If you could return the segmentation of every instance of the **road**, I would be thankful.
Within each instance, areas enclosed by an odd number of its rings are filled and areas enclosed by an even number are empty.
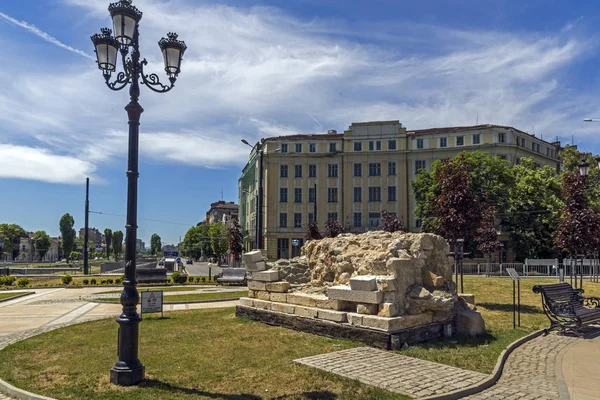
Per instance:
[[[191,265],[185,264],[186,269],[189,275],[196,276],[209,276],[209,268],[207,262],[200,262],[196,261]],[[215,276],[221,272],[221,268],[217,267],[211,267],[211,276]],[[181,260],[185,262],[185,258]]]

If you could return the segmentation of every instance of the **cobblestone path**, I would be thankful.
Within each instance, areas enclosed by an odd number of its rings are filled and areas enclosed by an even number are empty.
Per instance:
[[[559,400],[561,393],[557,382],[558,378],[556,372],[557,356],[568,346],[580,339],[570,337],[560,336],[556,334],[551,334],[547,336],[541,336],[526,343],[515,350],[509,357],[505,365],[502,376],[496,385],[485,391],[465,398],[472,400],[494,400],[498,399],[513,400],[521,399],[526,400]]]
[[[353,349],[335,352],[294,360],[295,363],[306,365],[385,389],[390,391],[409,395],[416,398],[446,393],[472,385],[486,378],[486,374],[465,370],[458,368],[401,355],[394,352],[379,350],[367,347],[361,347]]]

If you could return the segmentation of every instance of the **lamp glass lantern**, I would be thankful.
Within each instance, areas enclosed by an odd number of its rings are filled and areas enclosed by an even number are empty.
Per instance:
[[[131,0],[121,0],[117,2],[110,4],[108,8],[111,17],[113,21],[113,23],[115,38],[119,43],[125,46],[128,46],[133,44],[136,29],[138,24],[142,17],[142,12],[138,10],[134,5],[133,7]]]
[[[586,177],[588,175],[590,166],[589,162],[585,161],[587,160],[582,160],[578,165],[580,174],[582,177]]]
[[[181,61],[184,53],[187,47],[185,42],[178,40],[178,35],[175,33],[168,33],[166,38],[162,38],[158,43],[164,58],[165,70],[170,77],[176,77],[180,72]]]
[[[91,37],[91,39],[95,47],[98,67],[105,72],[110,72],[115,71],[116,67],[117,52],[119,45],[117,41],[111,35],[112,31],[107,28],[102,28],[100,34],[96,34]]]

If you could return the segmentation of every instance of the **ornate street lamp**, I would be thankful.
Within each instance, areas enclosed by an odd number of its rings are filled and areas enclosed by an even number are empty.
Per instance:
[[[114,34],[107,28],[101,29],[101,33],[91,37],[97,57],[98,68],[102,71],[106,84],[111,90],[118,91],[129,85],[130,103],[125,107],[129,120],[129,138],[127,178],[128,182],[127,197],[126,246],[124,289],[121,295],[122,313],[117,320],[119,325],[118,340],[118,360],[111,370],[110,379],[112,383],[125,386],[139,384],[144,378],[144,367],[138,358],[138,342],[140,317],[137,311],[139,296],[136,286],[136,262],[135,258],[137,227],[137,198],[139,122],[143,109],[138,102],[140,92],[139,81],[155,92],[164,93],[172,90],[180,70],[181,60],[186,49],[185,42],[177,40],[177,34],[171,33],[159,41],[159,45],[164,57],[165,67],[170,84],[162,84],[156,74],[145,74],[143,68],[148,62],[144,59],[140,60],[139,43],[139,23],[143,14],[133,5],[131,0],[121,0],[109,5],[108,9],[113,22]],[[118,52],[120,52],[123,70],[116,75],[116,79],[111,82],[112,73],[116,71]]]
[[[580,175],[585,178],[586,177],[588,176],[590,165],[585,159],[582,159],[578,165]]]

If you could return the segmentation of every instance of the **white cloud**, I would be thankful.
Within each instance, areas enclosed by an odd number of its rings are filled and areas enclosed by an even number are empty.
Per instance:
[[[344,129],[354,121],[398,119],[411,129],[439,126],[468,125],[476,122],[501,124],[542,133],[545,138],[572,132],[590,137],[593,130],[588,126],[572,126],[584,116],[600,116],[591,105],[600,103],[595,92],[570,91],[570,81],[565,72],[597,48],[577,30],[565,29],[552,34],[467,31],[443,29],[431,26],[402,24],[400,45],[391,39],[389,31],[370,37],[368,46],[357,41],[361,31],[351,31],[341,22],[296,19],[274,8],[240,8],[185,1],[136,0],[135,4],[143,11],[141,53],[149,60],[148,71],[164,76],[161,57],[156,41],[168,31],[176,30],[188,45],[180,76],[173,91],[161,96],[143,88],[140,102],[146,111],[141,116],[140,147],[143,156],[166,162],[215,167],[244,164],[249,149],[239,142],[243,138],[252,143],[261,137]],[[10,128],[0,132],[0,140],[7,142],[27,135],[52,152],[70,154],[96,166],[127,154],[126,91],[114,94],[105,87],[100,72],[87,60],[66,67],[58,60],[40,70],[32,60],[21,73],[0,75],[0,85],[8,89],[0,95],[0,122]],[[68,10],[82,17],[82,24],[74,34],[85,37],[110,23],[104,0],[64,0]],[[422,51],[403,52],[402,43],[423,42]],[[12,47],[10,56],[25,64],[29,56]]]
[[[47,33],[41,30],[35,26],[30,24],[25,21],[20,21],[13,18],[4,13],[0,12],[0,17],[9,22],[20,27],[25,29],[30,32],[36,35],[44,40],[57,46],[72,52],[80,55],[89,59],[95,60],[95,58],[88,54],[78,49],[72,47],[61,42]]]
[[[42,181],[54,183],[80,184],[93,174],[96,168],[93,164],[70,156],[54,154],[45,149],[5,144],[0,144],[0,178],[13,178]]]

